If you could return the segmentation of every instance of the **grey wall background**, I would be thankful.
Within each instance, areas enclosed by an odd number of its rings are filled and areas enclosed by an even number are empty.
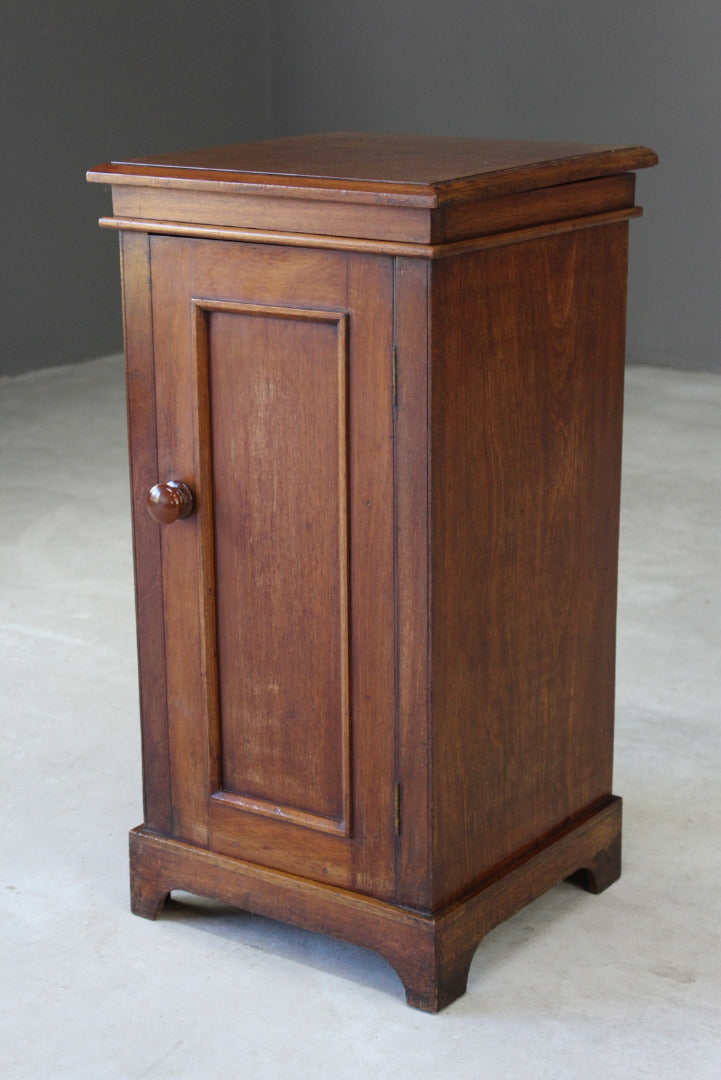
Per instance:
[[[721,370],[721,4],[716,0],[473,0],[337,3],[327,0],[277,0],[273,19],[274,129],[277,133],[363,128],[371,130],[638,144],[650,145],[660,155],[660,166],[638,174],[637,199],[647,215],[631,225],[627,353],[630,361]]]
[[[105,354],[121,347],[116,237],[97,229],[96,218],[110,209],[108,193],[82,182],[86,168],[107,159],[274,135],[331,130],[366,130],[647,144],[661,155],[660,167],[638,174],[638,198],[647,216],[632,224],[628,341],[629,361],[721,371],[721,5],[715,0],[522,0],[270,0],[177,2],[131,0],[106,10],[97,3],[29,0],[11,5],[1,27],[5,164],[0,181],[3,196],[2,331],[0,371],[11,372]]]
[[[120,5],[96,0],[3,0],[0,22],[0,76],[3,167],[0,171],[2,231],[0,262],[0,372],[10,373],[103,355],[122,349],[117,236],[96,226],[98,217],[111,211],[109,189],[85,183],[86,169],[110,159],[265,136],[270,126],[270,9],[267,3],[234,3],[218,0],[125,0]]]

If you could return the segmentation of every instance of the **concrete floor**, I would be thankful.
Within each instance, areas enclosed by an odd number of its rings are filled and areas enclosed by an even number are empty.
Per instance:
[[[628,373],[619,612],[616,792],[625,798],[624,872],[620,881],[599,898],[562,884],[488,936],[475,955],[466,996],[437,1017],[408,1009],[396,974],[374,953],[201,901],[173,902],[157,924],[130,916],[127,893],[127,830],[141,820],[138,718],[122,371],[117,357],[0,382],[0,675],[2,843],[0,850],[0,1076],[6,1080],[273,1078],[513,1080],[719,1078],[721,1066],[721,377],[635,368]]]

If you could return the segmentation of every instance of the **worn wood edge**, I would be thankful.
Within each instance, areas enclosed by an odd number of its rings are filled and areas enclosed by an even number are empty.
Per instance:
[[[139,186],[232,194],[262,195],[283,198],[390,206],[420,207],[434,209],[439,203],[432,187],[420,184],[394,184],[392,192],[387,185],[371,181],[338,181],[330,178],[325,184],[321,178],[314,178],[309,186],[307,178],[284,175],[280,184],[272,174],[241,174],[243,179],[229,180],[227,172],[195,171],[195,175],[179,176],[170,174],[167,167],[122,166],[110,163],[86,172],[87,182],[128,186]]]
[[[119,235],[129,476],[136,619],[136,642],[139,683],[144,812],[146,821],[157,829],[171,829],[173,824],[168,739],[164,629],[161,591],[153,567],[160,565],[160,534],[146,513],[147,478],[157,476],[156,396],[150,263],[150,237],[137,234]]]
[[[327,817],[262,799],[220,790],[212,793],[211,800],[248,812],[265,816],[277,821],[284,821],[334,835],[350,836],[347,810],[342,819]],[[344,793],[344,807],[348,801]]]
[[[259,193],[324,200],[353,197],[353,201],[392,205],[435,207],[453,201],[531,190],[655,166],[658,161],[657,153],[643,146],[608,147],[567,157],[497,169],[493,172],[472,174],[448,180],[420,182],[334,177],[315,177],[209,169],[186,170],[179,166],[113,162],[101,164],[85,173],[87,181],[96,183],[157,186],[190,190]]]
[[[396,771],[399,784],[399,830],[396,847],[397,902],[430,911],[432,878],[432,790],[430,782],[431,714],[431,686],[428,678],[430,637],[428,612],[431,583],[428,509],[430,457],[430,365],[424,361],[429,355],[430,277],[432,264],[426,260],[396,258],[394,268],[396,370],[393,443],[396,604]]]
[[[470,177],[434,184],[439,206],[471,197],[492,197],[572,183],[581,180],[598,178],[654,166],[658,163],[658,156],[652,149],[641,146],[610,148],[540,163],[520,165],[475,177]]]
[[[492,911],[486,913],[484,934],[521,909],[532,899],[537,898],[561,881],[575,876],[581,871],[590,870],[597,856],[617,843],[622,827],[622,798],[611,795],[608,800],[579,821],[551,833],[546,839],[481,883],[468,893],[444,906],[436,915],[438,920],[450,924],[482,905],[491,905]],[[535,874],[541,867],[545,871],[535,884],[533,896],[519,895],[515,905],[498,906],[498,901],[507,899],[506,893],[519,883],[532,867]]]
[[[615,863],[602,888],[618,875],[620,851],[621,799],[612,796],[607,803],[491,879],[436,913],[420,912],[338,887],[239,860],[153,833],[141,825],[130,833],[131,890],[133,912],[148,918],[156,918],[171,890],[184,890],[310,930],[320,932],[375,950],[389,962],[403,982],[409,1004],[426,1011],[437,1012],[465,992],[469,966],[479,943],[488,932],[564,879],[593,868],[607,856]]]
[[[469,969],[478,946],[488,933],[565,879],[575,880],[590,892],[599,893],[620,876],[622,800],[612,795],[608,802],[583,821],[536,849],[470,894],[444,908],[436,917],[435,947],[437,976],[434,983],[420,993],[420,1000],[414,1000],[415,987],[406,985],[408,1003],[429,1011],[437,1011],[465,992]]]
[[[429,242],[448,243],[485,235],[539,226],[565,219],[573,219],[592,214],[608,213],[634,206],[636,176],[635,172],[626,172],[540,189],[503,195],[497,197],[465,200],[452,200],[442,205],[432,216],[434,230]],[[121,216],[124,212],[114,204],[113,213]],[[141,216],[128,212],[125,216]],[[398,239],[418,239],[412,237]]]
[[[131,906],[134,913],[149,918],[157,918],[171,890],[182,890],[230,904],[266,917],[332,936],[376,951],[390,963],[404,983],[417,982],[419,977],[415,970],[433,937],[433,919],[367,896],[226,856],[152,833],[141,826],[130,832]]]
[[[133,232],[141,232],[197,238],[312,248],[317,248],[433,259],[513,244],[640,217],[643,212],[642,207],[634,206],[604,213],[563,220],[502,233],[496,233],[443,244],[427,244],[346,237],[217,226],[197,225],[185,223],[133,218],[101,217],[98,222],[101,227]]]
[[[277,896],[295,895],[324,905],[326,909],[353,910],[356,915],[386,918],[396,926],[408,926],[419,918],[431,924],[434,918],[357,892],[221,854],[155,833],[141,825],[130,831],[131,859],[146,852],[160,855],[167,860],[157,883],[159,889],[189,891],[242,907],[237,898],[237,890],[221,886],[218,881],[221,875],[238,883],[241,892],[245,886],[272,887]],[[285,921],[291,921],[293,913],[275,914],[270,910],[281,906],[275,903],[262,903],[263,892],[259,892],[254,900],[248,893],[248,909]],[[213,877],[209,878],[203,891],[192,887],[201,883],[198,878],[203,870],[213,871]]]
[[[446,238],[432,236],[432,209],[411,206],[374,205],[345,200],[322,202],[297,198],[278,198],[276,194],[181,191],[170,191],[158,186],[116,186],[112,187],[112,216],[123,218],[168,221],[196,226],[235,228],[364,238],[374,240],[423,243]],[[574,213],[597,212],[613,207],[595,205]],[[573,211],[555,216],[574,216]]]

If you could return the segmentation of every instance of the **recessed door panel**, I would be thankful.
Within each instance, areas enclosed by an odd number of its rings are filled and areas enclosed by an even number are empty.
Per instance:
[[[200,351],[207,364],[215,564],[221,788],[240,805],[271,814],[279,813],[322,829],[349,830],[349,707],[346,388],[347,384],[346,315],[342,313],[197,300]]]

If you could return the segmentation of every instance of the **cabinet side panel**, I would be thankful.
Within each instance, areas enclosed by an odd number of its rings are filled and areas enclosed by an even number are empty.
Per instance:
[[[624,344],[627,225],[622,223],[442,260],[432,268],[432,676],[435,905],[454,897],[611,792],[617,562]]]
[[[142,733],[145,823],[152,830],[169,834],[172,825],[169,766],[164,646],[162,633],[157,632],[163,624],[160,536],[157,527],[147,514],[145,503],[149,485],[157,475],[157,457],[149,241],[146,234],[120,233],[126,377],[135,571],[136,609]]]

